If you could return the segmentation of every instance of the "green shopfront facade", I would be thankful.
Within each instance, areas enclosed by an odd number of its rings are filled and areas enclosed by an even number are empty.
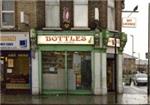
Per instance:
[[[36,47],[33,53],[31,53],[35,56],[32,58],[32,93],[35,94],[93,94],[98,95],[103,94],[107,94],[107,45],[110,34],[108,31],[101,31],[103,32],[95,31],[36,31],[34,30],[30,33],[36,35],[37,43]],[[123,55],[120,53],[118,52],[118,55]],[[118,50],[119,52],[119,47]]]

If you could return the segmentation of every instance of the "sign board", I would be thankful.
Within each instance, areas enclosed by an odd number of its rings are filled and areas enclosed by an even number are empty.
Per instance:
[[[38,36],[38,44],[86,44],[90,45],[94,44],[94,36],[87,36],[73,35],[67,35],[69,36],[61,35],[48,35],[44,36]]]
[[[136,18],[130,17],[126,17],[122,18],[122,27],[125,28],[135,28],[136,26]]]
[[[0,49],[3,50],[30,50],[29,35],[29,33],[27,32],[2,32],[0,36]]]
[[[109,38],[108,41],[107,45],[111,47],[115,47],[115,38]],[[116,46],[116,47],[120,47],[120,39],[116,39],[116,43],[117,41]]]

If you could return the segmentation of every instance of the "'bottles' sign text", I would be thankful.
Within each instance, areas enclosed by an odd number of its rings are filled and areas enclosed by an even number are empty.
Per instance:
[[[38,36],[38,44],[94,44],[94,37],[92,36],[87,36],[73,35],[65,36],[67,35],[48,35],[44,36]]]

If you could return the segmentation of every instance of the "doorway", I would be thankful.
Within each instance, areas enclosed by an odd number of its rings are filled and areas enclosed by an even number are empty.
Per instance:
[[[112,92],[115,91],[115,84],[114,81],[115,83],[114,78],[115,75],[114,70],[114,59],[112,58],[107,58],[107,86],[108,92]]]
[[[3,51],[5,52],[1,52],[0,67],[1,74],[0,75],[1,85],[1,89],[2,93],[16,94],[17,93],[30,93],[30,82],[29,78],[30,72],[30,60],[29,53],[27,52],[17,52],[13,51],[9,52],[7,51]]]
[[[71,91],[84,90],[91,90],[91,53],[89,52],[74,52],[76,51],[68,52],[58,52],[43,51],[42,54],[42,90],[45,91],[49,92],[50,94],[54,92],[55,93],[65,93],[67,94],[73,92]]]
[[[4,67],[5,69],[5,58],[6,57],[2,56],[0,58],[0,75],[1,89],[1,93],[5,93],[5,74],[4,71],[5,73]]]

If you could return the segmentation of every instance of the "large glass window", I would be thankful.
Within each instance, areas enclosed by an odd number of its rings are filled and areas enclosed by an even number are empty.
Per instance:
[[[60,27],[60,0],[46,0],[45,3],[45,11],[46,17],[45,15],[46,19],[46,27],[54,27],[52,28],[56,27]]]
[[[49,89],[64,90],[65,88],[65,60],[64,62],[65,58],[64,52],[42,52],[42,64],[43,80],[43,89]]]
[[[74,27],[88,27],[88,0],[74,0]]]
[[[4,28],[13,28],[15,23],[14,14],[14,1],[12,0],[3,0],[2,3],[2,15],[1,13],[2,17],[2,22],[1,26]]]
[[[70,90],[90,90],[91,88],[91,53],[89,52],[49,52],[46,51],[42,52],[42,65],[43,85],[42,85],[44,90],[66,90],[72,91]]]

